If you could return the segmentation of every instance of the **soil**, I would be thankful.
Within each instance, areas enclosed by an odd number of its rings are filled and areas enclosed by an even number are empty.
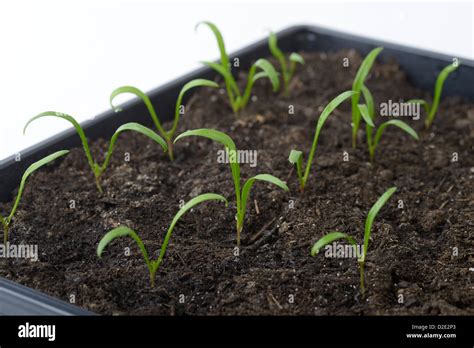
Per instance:
[[[194,128],[214,128],[229,133],[240,150],[258,150],[257,167],[241,164],[243,180],[258,173],[270,173],[288,182],[290,194],[269,184],[257,182],[252,190],[239,253],[236,257],[234,192],[229,165],[216,162],[222,146],[202,138],[185,138],[175,146],[175,160],[172,164],[157,145],[142,135],[127,133],[120,136],[111,164],[103,179],[104,195],[98,193],[82,149],[76,148],[58,165],[41,170],[30,178],[10,233],[10,243],[38,244],[39,262],[20,259],[2,259],[0,275],[67,301],[74,295],[77,305],[100,314],[197,315],[474,315],[474,273],[468,269],[474,265],[474,165],[472,153],[474,134],[474,105],[456,97],[443,98],[431,131],[423,130],[424,113],[419,121],[403,118],[421,135],[418,142],[397,128],[387,128],[376,154],[376,162],[371,166],[364,139],[365,132],[360,130],[358,149],[351,149],[350,101],[344,102],[329,118],[322,131],[311,173],[304,195],[299,194],[296,174],[288,160],[290,149],[301,149],[308,155],[319,113],[329,101],[344,90],[349,90],[361,59],[357,51],[345,50],[340,52],[303,54],[307,64],[297,69],[289,98],[273,95],[267,81],[258,80],[249,107],[236,117],[229,108],[224,91],[202,88],[191,97],[177,133]],[[376,217],[366,263],[366,297],[360,295],[358,263],[355,258],[328,258],[322,253],[313,258],[309,254],[312,244],[326,233],[336,230],[351,234],[362,244],[365,217],[377,198],[392,185],[399,189]],[[151,288],[146,267],[138,248],[130,238],[118,239],[107,247],[101,260],[96,255],[97,244],[104,234],[120,224],[129,226],[139,234],[151,255],[157,257],[165,233],[180,203],[206,191],[222,194],[232,202],[227,208],[221,202],[207,202],[187,213],[176,226],[163,263],[157,274],[155,288]],[[396,101],[419,97],[430,98],[430,94],[414,88],[397,64],[393,62],[385,64],[376,63],[366,83],[374,95],[377,105],[389,99]],[[107,148],[107,141],[99,140],[92,144],[92,151],[100,157]],[[350,57],[350,67],[342,67],[342,57]],[[289,104],[294,106],[294,115],[288,113]],[[3,204],[3,211],[9,211],[10,204]],[[125,153],[130,153],[130,162],[125,161]],[[75,208],[70,208],[71,199],[75,201]],[[124,255],[129,246],[131,255]]]

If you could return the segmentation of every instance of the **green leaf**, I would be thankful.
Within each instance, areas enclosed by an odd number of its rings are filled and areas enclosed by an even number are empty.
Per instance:
[[[110,141],[108,151],[104,162],[100,169],[99,173],[102,174],[106,169],[108,165],[113,152],[114,146],[120,134],[125,131],[134,131],[144,135],[151,139],[157,143],[162,147],[164,152],[168,151],[168,147],[166,141],[155,132],[149,128],[137,123],[132,122],[124,124],[117,129],[113,135]]]
[[[237,152],[236,146],[233,140],[226,134],[220,131],[212,129],[197,129],[184,132],[177,136],[173,143],[175,143],[179,140],[185,137],[192,136],[199,136],[207,138],[220,143],[225,147],[227,152]],[[230,165],[235,188],[236,194],[237,207],[240,207],[240,168],[239,163],[230,162]]]
[[[368,111],[369,114],[371,119],[374,120],[375,118],[375,105],[373,97],[369,89],[364,85],[362,85],[362,91]]]
[[[318,141],[319,136],[322,128],[327,119],[331,114],[342,102],[356,94],[356,92],[352,91],[345,91],[334,98],[331,102],[327,104],[320,116],[317,123],[315,135],[313,141],[311,150],[306,167],[304,178],[304,183],[303,187],[305,186],[307,181],[316,149]]]
[[[228,206],[227,200],[222,196],[218,194],[210,193],[205,193],[193,198],[184,205],[177,213],[174,217],[168,230],[162,245],[160,253],[158,260],[154,263],[153,268],[155,272],[159,267],[166,252],[167,247],[169,243],[170,238],[176,224],[183,215],[192,208],[203,202],[213,200],[219,200],[225,203],[226,207]]]
[[[431,106],[430,105],[428,102],[422,99],[410,99],[412,100],[408,100],[407,103],[411,103],[420,104],[424,109],[427,115],[429,115]]]
[[[185,137],[194,136],[199,136],[207,138],[218,142],[222,144],[230,150],[236,151],[236,146],[233,140],[226,134],[220,131],[213,129],[207,129],[204,128],[200,129],[186,131],[177,136],[173,143],[175,143],[179,140]]]
[[[29,176],[43,166],[68,153],[68,150],[62,150],[49,155],[42,159],[34,163],[27,168],[22,177],[17,196],[9,217],[6,219],[6,223],[9,224],[15,213],[19,204],[26,182]]]
[[[183,86],[181,90],[177,99],[175,110],[175,116],[173,124],[171,130],[167,132],[169,139],[172,139],[177,127],[179,119],[179,109],[182,104],[182,100],[186,92],[187,92],[193,88],[200,87],[206,87],[217,88],[220,86],[213,81],[205,79],[194,79]]]
[[[274,92],[278,91],[280,86],[280,82],[278,76],[278,74],[273,66],[268,60],[264,59],[258,59],[254,64],[254,65],[262,70],[266,75],[269,79],[272,85],[273,89]],[[255,77],[257,76],[255,74],[253,83],[254,82],[256,81]]]
[[[292,164],[296,166],[297,174],[300,184],[301,187],[303,183],[303,175],[302,170],[303,162],[303,152],[298,150],[291,150],[289,157],[289,162]]]
[[[151,273],[151,263],[148,254],[147,250],[142,241],[135,231],[125,226],[121,226],[116,228],[115,228],[104,235],[100,241],[97,248],[97,254],[99,258],[101,257],[104,249],[107,245],[117,238],[124,236],[129,236],[135,241],[139,248],[142,253],[144,259],[148,268]]]
[[[363,254],[358,262],[364,262],[367,253],[368,245],[370,238],[372,226],[375,218],[381,209],[395,192],[398,189],[395,187],[391,187],[380,197],[372,207],[369,212],[365,223],[364,240],[364,245]]]
[[[198,27],[203,24],[209,27],[213,33],[216,39],[220,53],[221,58],[221,62],[224,67],[228,67],[229,65],[229,60],[228,56],[226,52],[224,41],[221,33],[217,27],[216,25],[209,21],[202,21],[204,22],[200,22],[194,27],[196,31]]]
[[[404,122],[400,120],[391,120],[381,124],[377,130],[374,140],[374,144],[375,148],[379,143],[381,137],[386,127],[390,126],[395,126],[401,129],[407,133],[415,139],[418,140],[419,138],[415,130],[407,124]]]
[[[277,36],[272,32],[270,32],[268,41],[269,49],[272,55],[281,63],[281,60],[285,61],[284,53],[278,48],[277,41]]]
[[[304,58],[299,54],[294,52],[290,54],[289,59],[292,62],[298,63],[302,65],[306,64]]]
[[[64,113],[52,111],[46,111],[35,116],[30,119],[25,125],[23,131],[24,135],[28,126],[34,121],[40,118],[47,117],[54,117],[66,120],[72,124],[80,138],[82,144],[90,167],[94,172],[95,162],[92,157],[88,143],[87,139],[83,130],[79,123],[71,116]]]
[[[363,85],[376,59],[379,54],[383,49],[383,47],[377,47],[370,52],[364,59],[359,68],[353,83],[353,91],[361,91]]]
[[[238,96],[240,95],[240,91],[230,71],[221,65],[213,62],[204,61],[202,62],[205,66],[206,65],[220,74],[224,79],[226,83],[230,88],[232,93],[234,93]]]
[[[314,256],[313,257],[319,253],[320,249],[336,240],[341,239],[345,239],[351,244],[355,246],[356,246],[356,243],[354,239],[350,236],[344,233],[339,232],[335,231],[337,232],[331,232],[320,238],[313,246],[311,250],[311,256]]]
[[[362,115],[362,117],[367,124],[371,127],[375,127],[375,126],[369,113],[369,111],[367,105],[363,104],[359,104],[358,106],[360,114]]]
[[[376,59],[379,54],[383,49],[381,46],[372,50],[365,58],[361,64],[357,73],[354,80],[352,90],[356,92],[361,92],[362,88],[367,77]],[[353,133],[353,145],[355,148],[356,135],[359,127],[360,119],[360,115],[358,107],[360,95],[360,94],[354,94],[352,98],[352,111]]]
[[[289,189],[285,182],[279,179],[272,175],[268,174],[260,174],[255,176],[248,179],[245,183],[242,189],[242,203],[241,214],[245,216],[247,202],[249,197],[250,191],[253,185],[257,180],[261,181],[265,181],[273,184],[277,186],[286,191],[290,190]]]
[[[456,70],[459,66],[459,64],[457,65],[450,64],[443,69],[438,76],[435,85],[434,96],[432,105],[430,109],[430,113],[429,113],[427,122],[428,126],[431,124],[436,114],[439,104],[443,86],[445,81],[449,74]]]
[[[123,86],[114,90],[111,94],[109,100],[111,107],[117,112],[121,110],[120,108],[113,105],[113,100],[119,95],[129,93],[134,95],[141,99],[145,104],[155,125],[162,136],[166,138],[168,133],[163,129],[159,120],[156,113],[155,109],[148,96],[138,88],[131,86]]]

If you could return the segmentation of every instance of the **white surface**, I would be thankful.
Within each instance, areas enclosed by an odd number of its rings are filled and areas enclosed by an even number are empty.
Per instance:
[[[276,31],[294,24],[314,24],[375,38],[473,59],[473,1],[401,1],[397,2],[351,1],[242,1],[152,1],[62,0],[20,1],[1,1],[0,8],[1,51],[0,56],[0,160],[69,127],[67,122],[50,118],[40,120],[31,125],[26,135],[22,135],[22,127],[28,119],[42,111],[51,110],[69,113],[81,121],[92,117],[109,108],[108,98],[111,91],[121,85],[131,84],[147,91],[198,67],[200,60],[218,58],[218,50],[212,33],[204,27],[195,32],[194,27],[197,22],[207,20],[215,22],[222,31],[229,53],[265,36],[269,29]]]

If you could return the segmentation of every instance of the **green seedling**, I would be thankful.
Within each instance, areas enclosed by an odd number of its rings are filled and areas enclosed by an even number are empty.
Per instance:
[[[319,118],[316,126],[316,130],[311,149],[310,154],[306,166],[304,174],[302,170],[303,164],[303,152],[296,150],[291,150],[289,157],[290,163],[296,166],[296,170],[300,186],[301,193],[303,192],[307,182],[311,168],[317,145],[320,133],[323,126],[327,119],[331,114],[342,102],[351,97],[357,93],[353,91],[345,91],[333,99],[324,109],[321,114]]]
[[[357,135],[359,128],[361,116],[358,106],[361,91],[367,77],[373,65],[375,60],[379,54],[383,49],[381,46],[372,50],[365,58],[361,64],[353,82],[352,90],[359,93],[353,95],[352,100],[352,147],[356,149],[357,143]]]
[[[131,237],[137,244],[142,254],[149,271],[151,286],[155,287],[155,281],[156,273],[162,262],[166,252],[173,231],[176,224],[184,214],[192,208],[203,202],[213,200],[219,200],[225,202],[227,207],[227,200],[221,195],[210,193],[206,193],[193,198],[185,204],[183,206],[174,217],[169,227],[162,244],[158,259],[154,260],[151,260],[144,244],[135,231],[125,226],[120,226],[106,233],[99,243],[97,250],[97,254],[99,258],[102,256],[103,251],[106,246],[118,237],[127,236]]]
[[[364,95],[364,98],[367,104],[359,104],[358,107],[360,113],[366,124],[366,131],[367,143],[369,151],[370,157],[370,161],[373,163],[375,159],[375,152],[385,128],[389,126],[393,126],[397,127],[401,129],[417,140],[419,139],[418,135],[414,129],[404,122],[400,120],[390,120],[383,123],[378,127],[375,133],[375,137],[374,138],[373,133],[375,126],[374,122],[375,120],[375,108],[373,98],[370,92],[367,87],[363,86],[362,91]]]
[[[231,70],[231,64],[227,55],[223,38],[217,27],[212,22],[201,22],[196,25],[196,29],[202,24],[207,25],[212,31],[216,38],[220,53],[220,63],[217,63],[205,61],[203,63],[221,75],[224,79],[227,93],[232,110],[236,113],[240,110],[245,108],[249,101],[254,83],[259,79],[264,78],[268,78],[272,85],[273,91],[277,92],[280,87],[279,76],[272,64],[267,59],[258,59],[250,68],[247,78],[246,87],[242,93],[239,88]],[[256,72],[258,68],[260,71]]]
[[[26,181],[31,174],[36,171],[43,166],[49,163],[62,156],[63,156],[70,152],[67,150],[63,150],[54,153],[34,163],[27,168],[22,177],[17,195],[14,204],[10,213],[8,217],[4,217],[0,215],[0,221],[3,226],[4,236],[4,246],[6,247],[8,241],[8,237],[9,229],[20,202],[24,189]]]
[[[236,218],[237,222],[237,245],[240,246],[240,237],[243,227],[246,212],[247,202],[249,198],[251,189],[256,180],[265,181],[273,184],[288,192],[288,188],[285,182],[269,174],[260,174],[246,180],[242,188],[241,187],[241,181],[240,166],[237,157],[238,152],[234,141],[225,133],[212,129],[198,129],[196,130],[187,131],[177,136],[175,142],[185,137],[194,136],[199,136],[207,138],[220,143],[224,146],[229,160],[235,189],[237,212]]]
[[[365,292],[364,277],[364,267],[373,223],[375,218],[380,210],[387,202],[397,189],[396,187],[392,187],[385,192],[376,202],[372,207],[369,212],[365,222],[363,252],[361,256],[357,251],[358,262],[360,271],[360,288],[363,296]],[[354,246],[354,250],[358,251],[357,245],[354,238],[342,232],[335,231],[327,234],[318,240],[313,246],[311,250],[311,256],[316,256],[322,248],[336,240],[344,239]]]
[[[179,122],[180,116],[184,111],[184,107],[182,104],[183,96],[191,89],[197,87],[206,87],[217,88],[218,84],[212,81],[204,79],[195,79],[185,84],[182,88],[178,96],[175,107],[174,121],[170,130],[165,130],[159,120],[155,109],[148,96],[143,92],[137,88],[132,86],[123,86],[118,88],[113,91],[110,97],[110,104],[115,111],[118,112],[122,109],[113,105],[114,98],[121,94],[130,93],[140,98],[145,104],[158,131],[164,139],[166,139],[168,150],[168,154],[171,161],[174,161],[173,144],[173,137],[176,131]]]
[[[294,75],[297,63],[303,65],[305,62],[303,57],[297,53],[293,52],[290,55],[287,62],[285,55],[279,48],[277,44],[277,36],[272,32],[270,32],[268,42],[269,49],[273,56],[277,59],[280,64],[282,74],[283,82],[283,87],[285,95],[288,96],[289,94],[289,85]]]
[[[430,128],[433,121],[436,115],[438,109],[443,86],[445,81],[449,74],[456,70],[460,65],[457,61],[449,65],[444,68],[439,74],[436,80],[434,91],[434,95],[432,104],[429,104],[426,100],[420,99],[413,99],[408,101],[408,103],[418,103],[422,105],[427,115],[425,122],[425,127],[426,129]]]
[[[143,134],[159,144],[165,152],[167,149],[166,141],[152,130],[144,126],[137,123],[127,123],[119,127],[115,132],[111,138],[105,160],[101,165],[93,159],[85,133],[79,123],[71,116],[63,113],[51,111],[46,111],[30,119],[26,124],[23,131],[24,134],[27,128],[34,120],[45,117],[56,117],[70,122],[74,127],[81,140],[88,163],[94,175],[96,186],[100,193],[104,193],[100,181],[100,177],[106,170],[113,152],[114,146],[120,133],[127,131],[134,131]]]

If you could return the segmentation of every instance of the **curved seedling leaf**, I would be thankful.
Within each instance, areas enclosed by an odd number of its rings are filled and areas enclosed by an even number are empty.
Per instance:
[[[176,224],[183,215],[192,208],[203,202],[213,200],[219,200],[225,203],[227,208],[228,203],[226,199],[222,196],[218,194],[210,193],[205,193],[193,198],[184,205],[177,213],[174,217],[171,223],[163,242],[161,249],[160,254],[156,262],[153,262],[153,272],[155,272],[159,267],[166,252],[167,247],[169,243],[169,240]]]
[[[229,59],[227,54],[226,51],[224,41],[221,33],[217,27],[216,25],[211,22],[207,21],[201,21],[203,22],[199,22],[195,27],[196,31],[198,27],[203,24],[209,27],[213,33],[216,39],[220,53],[221,58],[221,62],[224,67],[228,67],[229,63]]]
[[[386,127],[391,126],[389,125],[395,126],[401,129],[407,133],[415,139],[418,140],[419,138],[415,130],[407,124],[404,122],[400,120],[391,120],[381,124],[377,130],[374,140],[374,147],[376,147],[380,141],[380,139]]]
[[[213,81],[205,79],[194,79],[183,86],[178,96],[175,109],[175,116],[173,124],[172,129],[166,133],[171,140],[176,130],[179,119],[180,112],[179,111],[180,107],[182,104],[182,100],[186,92],[187,92],[193,88],[198,87],[205,87],[218,88],[218,84]]]
[[[327,105],[322,112],[317,122],[315,135],[313,141],[311,150],[306,167],[304,178],[304,185],[306,184],[316,149],[320,132],[325,122],[330,115],[341,103],[358,92],[350,91],[345,91],[337,96],[330,102]]]
[[[305,60],[304,59],[300,54],[294,52],[290,54],[289,59],[292,63],[293,62],[303,65],[305,64]]]
[[[289,57],[290,65],[288,80],[288,83],[290,79],[291,80],[294,74],[296,68],[296,64],[299,64],[304,65],[305,63],[304,58],[299,54],[294,52],[292,53],[291,53]]]
[[[271,53],[275,58],[279,60],[283,58],[284,60],[285,58],[285,56],[278,46],[278,41],[277,37],[274,32],[271,31],[269,35],[268,36],[268,49],[269,47]]]
[[[279,48],[277,42],[277,36],[272,32],[270,32],[268,40],[268,43],[269,49],[271,53],[275,58],[279,60],[280,64],[281,62],[282,58],[284,63],[285,57],[284,59],[284,54]]]
[[[360,91],[375,61],[375,60],[379,54],[383,49],[383,47],[378,47],[374,49],[365,57],[358,70],[355,78],[353,84],[353,90],[356,91]]]
[[[292,164],[296,166],[297,174],[300,183],[300,187],[304,186],[303,185],[303,175],[302,170],[303,162],[302,164],[303,159],[303,155],[302,151],[296,150],[291,150],[289,157],[289,162]]]
[[[134,95],[141,99],[145,104],[156,127],[163,137],[167,138],[167,133],[162,127],[155,110],[154,107],[149,98],[144,92],[137,88],[132,86],[123,86],[114,90],[111,94],[109,100],[111,106],[116,112],[121,111],[120,107],[113,106],[113,99],[119,95],[129,93]]]
[[[289,189],[285,182],[279,179],[272,175],[268,174],[260,174],[255,176],[248,179],[243,186],[242,191],[242,207],[241,216],[245,216],[247,201],[252,187],[256,180],[265,181],[273,184],[277,186],[286,191],[290,190]]]
[[[120,134],[125,131],[134,131],[144,135],[148,137],[160,145],[163,149],[163,151],[167,152],[168,148],[166,141],[155,132],[149,128],[137,123],[133,122],[124,124],[117,129],[113,135],[110,141],[108,151],[105,160],[103,164],[100,168],[100,174],[102,174],[106,169],[108,165],[113,152],[114,146]]]
[[[28,121],[25,125],[23,131],[24,135],[28,126],[34,121],[40,118],[47,117],[55,117],[63,119],[71,123],[79,136],[88,161],[89,165],[94,173],[96,168],[95,166],[95,162],[92,157],[88,143],[87,139],[83,130],[79,123],[71,116],[67,114],[59,112],[51,111],[47,111],[39,114],[35,116],[28,120]]]
[[[226,148],[226,151],[236,153],[237,151],[236,146],[233,140],[226,134],[220,131],[212,129],[197,129],[184,132],[177,136],[173,143],[175,143],[179,140],[185,137],[192,136],[199,136],[207,138],[220,143]],[[240,168],[239,163],[230,161],[230,165],[234,182],[236,193],[237,206],[240,206]]]
[[[373,121],[375,118],[375,105],[373,97],[369,89],[364,85],[362,85],[361,91],[362,91],[365,101],[365,103],[367,106],[370,117]]]
[[[19,204],[26,182],[26,181],[31,174],[36,171],[43,166],[68,153],[68,150],[62,150],[49,155],[42,159],[34,163],[27,168],[22,177],[17,196],[10,214],[8,218],[6,219],[6,223],[9,224],[15,213]]]
[[[175,138],[174,143],[181,139],[185,137],[192,136],[199,136],[207,138],[218,142],[222,144],[231,151],[236,151],[236,146],[233,140],[226,134],[220,131],[213,129],[207,129],[204,128],[200,129],[186,131],[180,134]]]
[[[280,86],[280,82],[278,76],[278,74],[273,66],[268,60],[264,59],[258,59],[254,64],[254,65],[262,70],[266,75],[269,79],[272,85],[273,89],[274,92],[278,91]],[[257,76],[256,74],[253,78],[253,82],[257,81],[256,80],[255,77]]]
[[[107,245],[117,238],[124,236],[129,236],[135,241],[139,248],[142,253],[143,257],[151,274],[151,263],[149,258],[148,253],[142,241],[135,231],[125,226],[120,226],[110,231],[103,236],[98,245],[97,250],[97,254],[99,258],[101,257],[104,249]]]
[[[363,104],[359,104],[358,106],[359,110],[360,113],[365,122],[371,127],[375,127],[375,126],[370,115],[367,105]]]
[[[432,122],[436,114],[439,104],[443,86],[445,81],[449,74],[456,70],[459,66],[459,64],[457,65],[450,64],[443,69],[438,76],[435,85],[433,101],[427,121],[427,126],[431,125]]]
[[[379,54],[383,50],[382,46],[374,49],[365,57],[358,70],[354,80],[352,90],[358,92],[360,92],[369,73],[373,65],[375,60]],[[352,111],[353,133],[353,145],[355,148],[356,135],[359,127],[360,119],[360,115],[358,107],[357,107],[359,102],[360,94],[354,94],[352,98]]]
[[[428,102],[422,99],[410,99],[412,100],[408,100],[407,103],[411,103],[420,104],[424,109],[427,115],[429,115],[431,106],[430,105]]]
[[[395,187],[391,187],[380,197],[372,207],[369,212],[365,222],[364,239],[364,245],[363,254],[360,258],[359,262],[364,262],[366,256],[371,233],[371,229],[375,218],[380,210],[386,203],[395,192],[398,189]]]
[[[311,256],[314,256],[313,257],[319,253],[320,249],[328,244],[329,244],[336,240],[341,239],[345,239],[351,244],[355,246],[356,244],[355,240],[350,236],[344,233],[339,232],[335,231],[336,232],[331,232],[320,238],[313,246],[311,250]]]
[[[230,71],[221,65],[213,62],[203,61],[201,62],[205,65],[206,65],[220,74],[224,79],[226,83],[229,87],[232,94],[231,103],[233,100],[233,94],[240,95],[240,91]]]

